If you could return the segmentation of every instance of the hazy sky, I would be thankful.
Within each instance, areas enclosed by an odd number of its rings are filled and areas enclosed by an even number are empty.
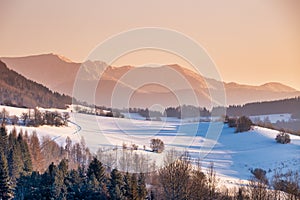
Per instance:
[[[63,55],[74,61],[83,62],[91,50],[107,38],[120,32],[139,27],[160,27],[176,30],[192,38],[205,48],[216,64],[223,80],[227,82],[236,82],[257,85],[273,81],[281,82],[300,90],[300,0],[228,0],[224,1],[208,0],[181,1],[171,0],[153,0],[149,1],[135,0],[122,1],[52,0],[47,1],[35,0],[0,0],[0,56],[20,56],[47,53],[51,52]],[[158,52],[142,52],[126,56],[116,61],[115,65],[140,65],[146,62],[177,63],[184,64],[178,58],[168,55],[162,56]]]

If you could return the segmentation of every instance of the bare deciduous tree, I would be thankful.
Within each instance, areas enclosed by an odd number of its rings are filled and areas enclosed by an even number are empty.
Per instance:
[[[189,184],[191,172],[191,168],[189,163],[186,161],[181,160],[177,160],[172,163],[166,166],[159,170],[159,179],[161,186],[163,190],[163,196],[167,199],[175,200],[180,199],[189,199],[190,193]]]

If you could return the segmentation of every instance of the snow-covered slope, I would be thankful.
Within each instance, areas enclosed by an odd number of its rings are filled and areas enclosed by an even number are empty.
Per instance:
[[[94,153],[100,148],[114,148],[116,145],[121,147],[123,143],[140,145],[138,152],[144,154],[150,158],[162,163],[165,154],[156,154],[149,151],[149,141],[153,138],[159,138],[164,141],[167,150],[173,148],[181,151],[186,150],[190,153],[192,160],[196,160],[199,156],[200,151],[206,140],[213,143],[205,138],[209,126],[208,122],[198,124],[196,123],[182,123],[178,121],[169,122],[165,121],[160,122],[139,120],[102,117],[77,113],[71,113],[71,120],[79,126],[70,123],[70,127],[61,127],[61,128],[45,126],[36,128],[26,127],[17,127],[30,132],[34,130],[41,135],[48,135],[57,140],[59,144],[63,144],[66,137],[70,136],[73,140],[78,141],[82,135],[85,139],[87,145]],[[250,169],[261,168],[267,171],[267,175],[270,176],[277,170],[299,170],[300,162],[300,137],[291,135],[291,143],[284,145],[275,143],[275,139],[277,131],[256,127],[251,131],[235,134],[234,129],[224,126],[221,134],[216,144],[213,148],[201,162],[204,169],[213,161],[217,173],[229,182],[248,179],[251,176]],[[8,109],[11,114],[21,112],[16,109]],[[10,131],[12,126],[7,126]],[[145,144],[146,150],[142,149]],[[78,133],[78,127],[80,127],[80,131]]]

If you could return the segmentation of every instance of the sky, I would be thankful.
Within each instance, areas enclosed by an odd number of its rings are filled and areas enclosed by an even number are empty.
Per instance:
[[[31,0],[0,0],[0,57],[7,56],[23,56],[47,53],[54,53],[62,55],[76,62],[83,62],[94,48],[108,38],[121,32],[136,28],[147,27],[160,27],[175,30],[191,38],[204,48],[215,63],[222,79],[226,82],[236,82],[244,84],[258,85],[268,82],[280,82],[300,90],[300,0],[246,0],[242,1],[236,0],[219,1],[215,0],[193,0],[185,1],[175,0],[153,1],[130,0],[126,1],[78,0],[53,0],[49,1]],[[179,57],[164,52],[154,51],[142,51],[129,54],[121,57],[112,64],[116,66],[129,65],[142,65],[146,63],[158,63],[165,64],[176,63],[186,66],[186,62]]]

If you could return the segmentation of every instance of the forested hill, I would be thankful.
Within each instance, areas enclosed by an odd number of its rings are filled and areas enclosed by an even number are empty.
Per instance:
[[[227,115],[232,116],[238,116],[245,115],[249,116],[254,115],[275,114],[289,113],[293,114],[298,115],[300,114],[300,97],[296,97],[294,98],[286,99],[273,101],[259,102],[253,103],[249,103],[242,106],[229,106],[227,109]]]
[[[58,108],[65,108],[67,104],[71,104],[72,100],[70,96],[62,95],[56,92],[53,92],[44,86],[33,81],[27,79],[21,75],[12,70],[8,69],[6,65],[0,60],[0,104],[15,106],[22,107],[35,107],[37,106],[47,108],[53,107]]]

